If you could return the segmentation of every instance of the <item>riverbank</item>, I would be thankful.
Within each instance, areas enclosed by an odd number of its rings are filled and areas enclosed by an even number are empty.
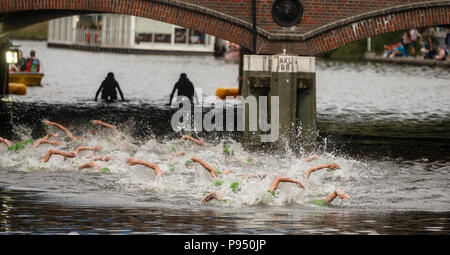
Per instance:
[[[48,32],[48,22],[41,22],[16,31],[11,32],[10,35],[11,39],[16,40],[26,40],[41,41],[45,41],[47,40]]]
[[[450,66],[450,62],[449,60],[441,61],[443,60],[428,59],[424,59],[420,57],[414,57],[410,56],[406,57],[400,57],[388,58],[380,56],[378,56],[374,53],[367,52],[364,56],[364,60],[374,62],[392,63],[401,64],[417,65],[428,66],[435,66],[445,68],[449,68]]]

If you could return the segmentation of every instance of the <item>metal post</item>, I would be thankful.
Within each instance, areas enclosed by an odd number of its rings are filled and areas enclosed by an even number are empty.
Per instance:
[[[252,0],[252,18],[253,26],[252,43],[252,50],[253,54],[257,54],[257,49],[256,51],[257,43],[257,33],[256,16],[256,0]]]
[[[0,89],[1,87],[0,96],[2,97],[7,96],[9,93],[9,69],[8,71],[9,66],[6,62],[6,52],[9,48],[9,38],[5,37],[0,39]]]
[[[367,52],[371,52],[371,37],[368,37],[367,40]]]

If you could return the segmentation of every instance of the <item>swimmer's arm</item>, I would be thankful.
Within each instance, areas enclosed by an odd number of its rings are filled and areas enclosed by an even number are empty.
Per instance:
[[[98,151],[102,149],[102,147],[100,146],[91,147],[85,146],[79,146],[74,152],[77,154],[79,154],[79,152],[89,150],[94,151]]]
[[[103,84],[104,86],[103,82],[96,93],[95,100],[96,102],[98,97],[98,96],[101,91],[103,88]]]
[[[186,154],[185,151],[181,151],[171,154],[176,157],[182,156]]]
[[[321,170],[322,169],[327,168],[331,170],[336,170],[341,168],[336,164],[324,164],[322,165],[314,166],[308,169],[304,174],[305,178],[309,178],[310,174],[315,171]]]
[[[72,158],[76,157],[76,154],[73,152],[65,152],[60,150],[50,149],[44,156],[41,160],[42,163],[44,163],[48,161],[54,153],[55,154],[60,155],[66,157]]]
[[[125,101],[122,91],[119,84],[116,82],[116,85],[121,97],[122,101]]]
[[[101,157],[94,157],[93,156],[92,161],[108,161],[112,159],[112,158],[111,156],[107,156],[103,157],[99,156]]]
[[[202,205],[203,204],[213,199],[215,199],[219,201],[223,199],[224,196],[219,193],[215,192],[211,192],[211,193],[206,196],[206,197],[201,200]]]
[[[109,124],[99,120],[92,120],[92,123],[95,125],[100,125],[114,130],[117,131],[117,130],[116,126]]]
[[[189,135],[183,135],[181,138],[181,140],[187,139],[192,141],[198,144],[199,145],[203,146],[204,145],[204,141],[201,139],[196,139]]]
[[[333,192],[327,197],[326,202],[331,203],[335,198],[339,196],[340,199],[348,199],[350,198],[348,194],[344,193],[338,189]]]
[[[49,144],[54,146],[58,146],[61,145],[61,142],[57,140],[41,140],[39,144],[39,145],[42,144]]]
[[[146,161],[137,160],[132,158],[128,158],[127,157],[126,162],[131,165],[138,164],[143,165],[147,167],[152,168],[157,176],[161,176],[163,173],[162,171],[157,165],[150,162],[144,162]]]
[[[214,179],[218,178],[217,177],[215,173],[214,169],[205,162],[201,160],[198,156],[194,156],[192,159],[193,162],[197,162],[201,164],[210,174],[213,178]]]
[[[54,133],[50,133],[48,134],[43,138],[36,140],[34,144],[34,148],[36,148],[41,144],[46,142],[44,141],[48,141],[49,138],[53,137],[57,137],[58,135]]]
[[[0,137],[0,143],[3,143],[9,147],[11,146],[11,142],[5,138]]]
[[[77,140],[76,139],[68,129],[61,125],[57,123],[46,120],[43,120],[44,124],[54,126],[64,131],[67,135],[67,136],[73,140]]]
[[[175,92],[178,88],[178,83],[176,83],[174,87],[170,96],[169,105],[171,105],[173,97],[173,96]]]
[[[296,184],[298,187],[304,189],[304,187],[299,181],[286,177],[281,177],[279,176],[274,179],[269,189],[270,191],[274,192],[278,187],[280,182],[288,182]]]
[[[81,171],[82,169],[89,168],[93,168],[95,170],[99,170],[101,169],[100,166],[93,161],[91,161],[89,162],[84,164],[79,167],[79,168],[77,169]]]
[[[305,158],[301,161],[306,162],[310,162],[318,158],[320,156],[316,155],[313,155],[307,158]]]
[[[245,173],[243,176],[243,177],[248,179],[249,178],[258,178],[262,179],[266,177],[266,174],[253,174]]]

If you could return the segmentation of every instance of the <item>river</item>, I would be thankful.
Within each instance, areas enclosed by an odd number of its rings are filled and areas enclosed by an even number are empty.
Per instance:
[[[184,72],[204,96],[212,96],[218,86],[237,86],[238,66],[210,56],[187,56],[131,55],[47,48],[44,42],[19,41],[25,54],[32,49],[36,50],[45,74],[42,87],[30,87],[26,96],[13,96],[0,102],[0,135],[15,142],[41,138],[44,133],[41,120],[47,119],[64,124],[82,140],[70,141],[60,132],[60,149],[70,151],[81,145],[100,145],[103,149],[96,155],[110,155],[112,160],[98,164],[109,169],[111,173],[89,170],[77,171],[78,166],[88,161],[89,152],[83,152],[76,158],[70,159],[54,156],[46,163],[38,162],[51,146],[43,145],[35,149],[30,144],[17,151],[10,151],[0,143],[0,232],[6,234],[140,234],[197,233],[232,234],[449,234],[450,202],[450,88],[450,74],[448,69],[371,63],[351,63],[317,60],[317,103],[319,138],[318,159],[309,163],[301,160],[314,152],[265,152],[245,149],[235,136],[216,133],[205,134],[206,145],[202,147],[178,141],[169,124],[173,111],[164,106],[180,73]],[[95,92],[109,71],[114,72],[127,101],[111,104],[94,101]],[[220,176],[222,183],[217,186],[199,164],[184,165],[195,154],[217,169],[231,169],[232,174]],[[293,184],[282,183],[275,197],[267,193],[271,180],[277,175],[284,175],[301,181],[306,189],[302,190]],[[336,199],[330,206],[319,206],[308,202],[322,197],[339,188],[351,197],[347,200]],[[126,165],[125,160],[128,156],[158,164],[165,174],[160,180],[147,167]],[[308,180],[301,176],[307,168],[325,162],[334,162],[342,168],[333,172],[314,172]],[[91,119],[99,119],[115,124],[127,139],[121,139],[108,130],[90,125]],[[225,194],[226,202],[215,201],[202,205],[199,201],[212,190]],[[266,173],[265,179],[242,179],[244,173]],[[222,150],[226,144],[234,151],[234,155],[226,156]],[[182,157],[169,156],[174,151],[187,151]],[[235,192],[229,187],[237,181],[241,189]]]

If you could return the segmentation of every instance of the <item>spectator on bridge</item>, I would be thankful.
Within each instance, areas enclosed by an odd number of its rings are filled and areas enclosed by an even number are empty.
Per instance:
[[[397,56],[405,56],[405,49],[401,41],[398,43],[390,45],[384,45],[385,51],[385,52],[383,55],[383,57],[387,57],[391,58]]]
[[[425,37],[424,35],[424,40],[422,43],[421,53],[423,54],[424,59],[434,59],[437,53],[437,51],[435,47],[434,48],[434,43],[435,43],[433,38],[432,35],[426,35]]]
[[[409,34],[410,34],[411,44],[411,56],[412,54],[415,58],[416,54],[417,42],[421,36],[421,35],[417,29],[415,27],[414,29],[410,29]]]
[[[443,46],[438,47],[437,53],[435,57],[436,60],[446,60],[448,55],[448,50],[445,45],[441,45]]]
[[[25,72],[39,72],[40,70],[40,62],[38,58],[36,56],[36,52],[33,50],[31,50],[30,53],[30,58],[28,58],[25,62],[24,67],[25,65]]]
[[[404,53],[403,56],[408,56],[409,48],[409,47],[411,43],[411,38],[409,33],[408,32],[404,32],[403,36],[402,37],[402,44],[404,49]]]
[[[194,94],[197,101],[198,103],[198,99],[193,86],[192,82],[188,79],[186,74],[182,73],[178,81],[175,85],[171,94],[170,99],[168,105],[171,105],[173,97],[175,90],[178,90],[178,96],[182,96],[186,97],[190,100],[191,104],[191,106],[195,104],[193,100]]]
[[[98,96],[101,91],[102,93],[101,98],[106,101],[111,102],[117,99],[117,94],[116,90],[117,88],[119,92],[123,102],[124,101],[125,101],[123,94],[117,81],[115,80],[113,72],[109,72],[97,92],[95,97],[95,101],[97,101]]]

